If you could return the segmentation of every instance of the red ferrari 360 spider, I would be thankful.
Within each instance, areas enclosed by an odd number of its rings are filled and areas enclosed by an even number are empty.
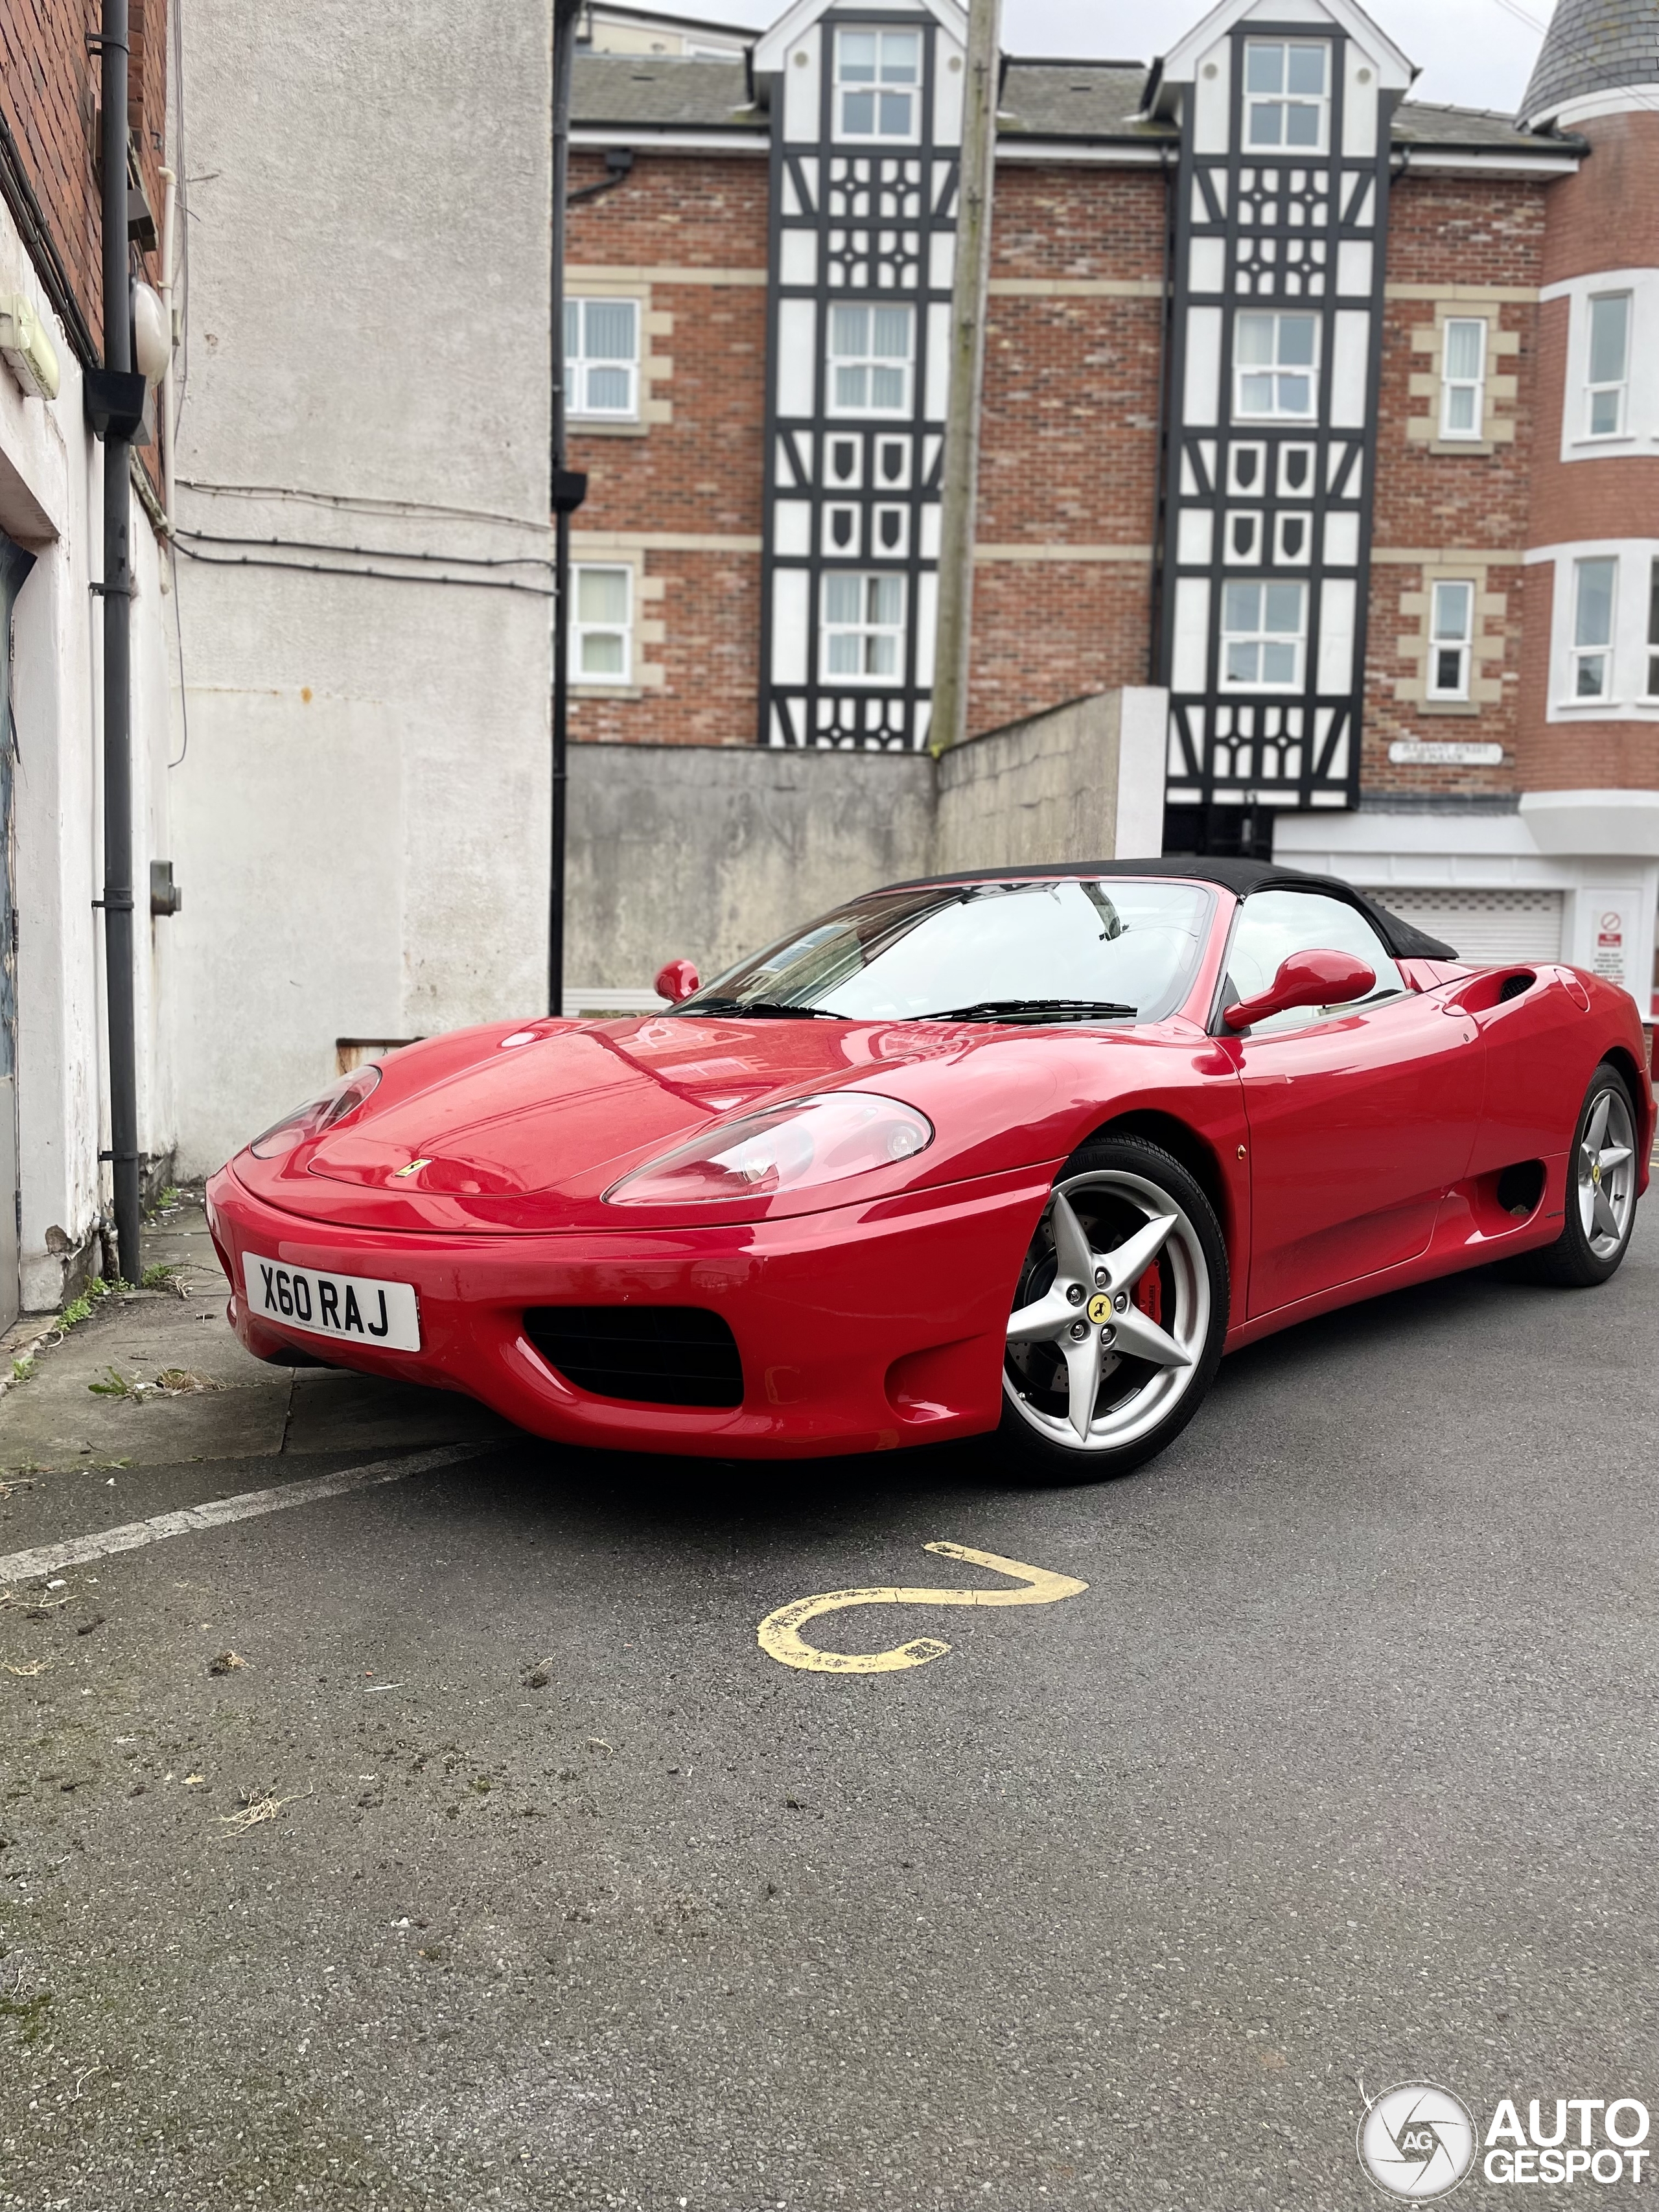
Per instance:
[[[1123,1470],[1164,1446],[1195,1413],[1224,1352],[1340,1304],[1503,1258],[1561,1286],[1601,1284],[1621,1262],[1646,1179],[1655,1110],[1633,1001],[1597,978],[1555,964],[1472,968],[1346,884],[1257,863],[1194,860],[1027,867],[900,884],[853,900],[701,988],[686,963],[664,973],[680,1001],[646,1018],[498,1024],[433,1038],[359,1070],[257,1139],[210,1182],[208,1209],[241,1341],[264,1358],[336,1364],[471,1393],[528,1431],[568,1442],[723,1456],[864,1451],[994,1431],[1027,1471],[1063,1478]]]

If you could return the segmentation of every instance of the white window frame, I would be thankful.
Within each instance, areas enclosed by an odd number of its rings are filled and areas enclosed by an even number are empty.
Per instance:
[[[640,420],[641,302],[629,296],[577,295],[566,299],[567,330],[574,311],[578,344],[566,349],[567,412],[571,420],[628,423]],[[628,309],[632,321],[633,349],[630,357],[592,357],[586,352],[589,310],[595,307]],[[593,405],[588,398],[590,380],[593,371],[614,372],[625,369],[629,386],[626,403],[619,406]]]
[[[1431,585],[1425,697],[1431,702],[1468,703],[1470,699],[1478,586],[1473,579],[1436,579]],[[1452,593],[1464,594],[1463,622],[1455,629],[1446,626],[1443,608],[1445,599]],[[1455,672],[1449,686],[1441,681],[1441,658],[1449,652],[1456,654]]]
[[[825,387],[827,415],[842,420],[899,420],[911,416],[914,399],[916,338],[916,312],[914,305],[892,300],[853,301],[830,301],[825,311]],[[902,392],[898,404],[890,406],[839,404],[836,391],[838,369],[864,368],[872,381],[877,370],[891,370],[896,367],[902,371]],[[902,314],[906,319],[908,348],[903,357],[873,353],[874,317],[882,313]],[[866,347],[860,352],[841,354],[835,349],[838,316],[843,313],[863,313],[867,318]]]
[[[1241,423],[1274,422],[1311,422],[1317,419],[1322,339],[1322,318],[1304,309],[1243,308],[1235,311],[1233,327],[1233,420]],[[1243,363],[1240,359],[1240,334],[1246,319],[1268,320],[1273,324],[1273,358],[1270,363]],[[1310,324],[1314,335],[1313,356],[1310,363],[1280,363],[1280,329],[1290,320]],[[1272,376],[1274,383],[1274,404],[1269,410],[1247,410],[1243,404],[1243,380],[1246,376]],[[1286,374],[1305,375],[1310,391],[1307,408],[1293,410],[1279,406],[1280,380]]]
[[[874,24],[838,27],[834,34],[833,135],[837,143],[878,144],[915,144],[920,137],[923,47],[921,28],[884,27]],[[882,95],[886,87],[882,75],[887,46],[905,40],[914,44],[915,75],[908,83],[894,82],[890,90],[904,93],[908,100],[910,127],[902,133],[882,130]],[[850,37],[873,38],[876,43],[875,76],[871,79],[849,79],[843,76],[844,42]],[[873,128],[866,132],[850,129],[846,125],[846,97],[866,94],[872,94]]]
[[[1644,698],[1650,702],[1659,699],[1659,557],[1650,562],[1647,636]]]
[[[1305,678],[1309,593],[1307,583],[1281,579],[1229,579],[1221,585],[1221,625],[1219,633],[1218,684],[1221,690],[1231,692],[1280,694],[1301,692]],[[1233,677],[1229,670],[1230,646],[1255,644],[1259,647],[1293,641],[1294,661],[1292,675],[1287,679],[1261,678],[1251,679]],[[1297,594],[1298,627],[1295,632],[1265,627],[1270,592],[1291,590]],[[1228,613],[1235,594],[1248,590],[1261,593],[1257,625],[1249,629],[1233,629],[1228,626]]]
[[[1322,40],[1271,39],[1246,40],[1244,59],[1244,100],[1243,159],[1278,153],[1291,158],[1315,158],[1326,151],[1329,144],[1331,42]],[[1312,142],[1293,142],[1284,135],[1274,140],[1257,139],[1253,127],[1257,111],[1276,106],[1281,112],[1281,124],[1287,126],[1291,109],[1314,110],[1317,117],[1316,137]],[[1318,94],[1291,93],[1286,88],[1290,70],[1289,55],[1293,52],[1316,52],[1321,56],[1322,90]],[[1285,58],[1280,70],[1281,83],[1279,91],[1256,91],[1250,88],[1252,56],[1275,50]]]
[[[819,586],[819,671],[821,682],[827,685],[901,685],[904,680],[908,599],[908,579],[902,571],[832,569],[823,572]],[[890,671],[873,670],[863,665],[856,671],[831,668],[832,641],[848,637],[860,639],[860,663],[866,662],[871,645],[878,639],[890,638],[895,644],[894,665]],[[860,617],[856,623],[830,622],[828,611],[831,584],[850,578],[860,586]],[[896,583],[898,587],[898,616],[893,622],[872,621],[869,612],[870,586],[878,583]]]
[[[1629,382],[1634,318],[1634,295],[1629,289],[1590,294],[1586,300],[1585,353],[1584,438],[1596,442],[1626,436],[1629,410]],[[1594,380],[1595,310],[1600,303],[1620,301],[1624,308],[1624,344],[1620,374],[1617,379]],[[1604,393],[1613,394],[1617,418],[1613,428],[1597,430],[1594,426],[1596,400]]]
[[[1443,325],[1441,339],[1442,394],[1439,434],[1442,440],[1481,441],[1485,436],[1485,405],[1489,325],[1485,317],[1448,317]],[[1452,330],[1473,328],[1480,332],[1478,368],[1474,377],[1454,376],[1451,372]],[[1451,420],[1454,396],[1467,391],[1472,395],[1472,425],[1454,425]]]
[[[1614,555],[1597,555],[1579,558],[1573,562],[1573,589],[1566,703],[1575,707],[1610,704],[1616,696],[1614,679],[1620,562]],[[1580,637],[1584,572],[1593,567],[1612,569],[1612,587],[1608,596],[1607,635],[1605,641],[1583,641]],[[1595,659],[1601,661],[1603,680],[1599,689],[1589,693],[1580,690],[1581,672],[1586,663]]]
[[[594,559],[572,562],[569,570],[569,680],[572,685],[613,690],[631,687],[634,683],[636,579],[632,563]],[[583,622],[580,616],[580,579],[591,572],[620,575],[625,580],[624,613],[621,622]],[[584,644],[589,635],[619,635],[623,643],[621,670],[588,671],[584,666]]]

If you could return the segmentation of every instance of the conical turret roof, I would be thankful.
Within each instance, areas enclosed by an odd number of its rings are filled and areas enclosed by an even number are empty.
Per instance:
[[[1559,0],[1519,112],[1523,122],[1534,125],[1553,118],[1568,103],[1600,93],[1630,86],[1659,86],[1659,0]]]

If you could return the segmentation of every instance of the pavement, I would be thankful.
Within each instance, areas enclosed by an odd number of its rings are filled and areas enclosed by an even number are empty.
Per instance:
[[[463,1400],[258,1365],[229,1339],[199,1214],[184,1206],[156,1228],[184,1290],[106,1299],[0,1400],[0,1559],[173,1515],[137,1547],[13,1575],[0,1608],[0,2207],[6,2212],[292,2207],[669,2212],[1228,2212],[1376,2205],[1353,2148],[1366,2097],[1399,2081],[1441,2083],[1486,2122],[1501,2098],[1659,2098],[1655,1437],[1659,1432],[1659,1222],[1650,1202],[1624,1271],[1598,1292],[1548,1291],[1477,1273],[1352,1309],[1237,1354],[1177,1444],[1126,1480],[1065,1490],[1019,1487],[991,1446],[763,1468],[567,1451],[522,1437]],[[1087,1586],[1045,1605],[849,1607],[805,1623],[810,1644],[854,1655],[929,1636],[951,1648],[922,1665],[845,1674],[781,1665],[757,1631],[791,1601],[850,1589],[1011,1586],[934,1543],[989,1553]],[[1581,2186],[1532,2185],[1528,2204],[1571,2206]]]

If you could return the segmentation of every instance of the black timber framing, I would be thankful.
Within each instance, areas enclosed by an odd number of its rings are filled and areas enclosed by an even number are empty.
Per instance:
[[[938,506],[943,424],[928,425],[927,410],[930,305],[950,301],[950,289],[930,287],[932,237],[955,232],[960,149],[937,148],[932,135],[939,28],[930,15],[874,8],[844,8],[821,17],[819,137],[815,146],[785,143],[783,87],[774,86],[769,165],[765,441],[758,743],[769,746],[915,750],[924,744],[932,675],[917,665],[921,580],[937,572],[937,557],[923,551],[923,511]],[[922,42],[915,141],[836,141],[834,130],[835,33],[850,28],[915,30]],[[830,413],[827,385],[829,310],[833,305],[910,306],[915,329],[908,414],[854,418]],[[902,574],[905,583],[903,665],[898,681],[836,682],[822,674],[820,637],[823,578],[836,570]],[[870,191],[879,192],[881,164],[909,163],[917,165],[915,217],[859,216],[836,210],[830,166],[836,161],[871,163]],[[782,375],[781,311],[787,300],[813,303],[815,352],[811,416],[783,416],[777,399]],[[915,284],[831,284],[831,234],[868,232],[868,254],[857,254],[850,240],[838,251],[841,259],[867,258],[872,280],[884,230],[916,234]],[[780,571],[804,571],[808,580],[805,680],[775,681],[775,579]],[[808,550],[781,552],[777,542],[777,503],[795,497],[811,505]],[[813,283],[787,283],[782,276],[785,233],[802,228],[816,234]],[[843,507],[856,513],[853,544],[842,554],[829,544],[828,509]],[[902,513],[902,552],[878,543],[877,509]],[[850,476],[836,480],[836,469],[849,447],[855,456]],[[894,448],[905,455],[898,479],[887,473]],[[943,159],[945,170],[935,186],[934,167]]]
[[[1206,846],[1218,817],[1243,808],[1261,818],[1261,810],[1353,807],[1358,797],[1394,96],[1379,89],[1375,149],[1368,156],[1342,155],[1347,36],[1334,24],[1249,20],[1232,29],[1229,143],[1225,154],[1195,151],[1194,98],[1185,99],[1175,191],[1173,278],[1167,329],[1167,422],[1159,526],[1159,675],[1171,688],[1171,735],[1166,786],[1171,811],[1196,809]],[[1310,421],[1234,419],[1234,334],[1237,313],[1255,310],[1317,314],[1320,333],[1316,410]],[[1224,582],[1300,582],[1307,587],[1303,684],[1294,694],[1222,688],[1219,663]],[[1327,150],[1253,149],[1244,144],[1246,43],[1269,40],[1328,45],[1329,106]],[[1330,419],[1337,313],[1363,306],[1370,314],[1362,422],[1334,429]],[[1221,311],[1215,423],[1189,426],[1183,420],[1191,309],[1196,305]],[[1339,695],[1316,688],[1325,583],[1340,576],[1354,584],[1349,688]],[[1209,591],[1205,683],[1200,690],[1175,690],[1178,590],[1182,578],[1204,578]],[[1260,558],[1249,565],[1228,559],[1229,505],[1243,498],[1256,514]],[[1339,248],[1346,240],[1371,246],[1370,297],[1338,293]],[[1285,273],[1315,265],[1289,259],[1291,244],[1324,240],[1324,284],[1321,293],[1290,289]],[[1334,564],[1324,554],[1327,515],[1344,509],[1357,517],[1356,560]],[[1222,289],[1194,293],[1194,238],[1223,240]],[[1212,516],[1207,560],[1181,560],[1181,513],[1200,507]],[[1281,471],[1284,447],[1312,447],[1312,483],[1288,493]],[[1309,173],[1300,196],[1305,215],[1322,196],[1325,218],[1318,226],[1289,220],[1290,172]],[[1301,518],[1307,557],[1298,562],[1279,559],[1280,518]],[[1249,491],[1232,489],[1235,449],[1261,447],[1259,475]],[[1255,172],[1252,212],[1271,197],[1274,218],[1243,222],[1243,172]],[[1322,171],[1332,188],[1321,194],[1310,179]],[[1218,842],[1237,843],[1230,823]],[[1276,179],[1276,190],[1262,191],[1263,172]],[[1255,250],[1271,240],[1271,260]],[[1240,289],[1241,262],[1250,285]]]

